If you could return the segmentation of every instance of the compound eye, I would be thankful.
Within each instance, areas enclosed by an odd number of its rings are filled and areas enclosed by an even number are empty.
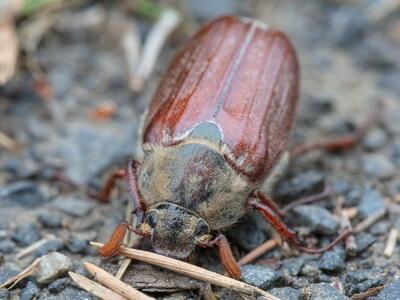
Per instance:
[[[152,228],[154,229],[156,226],[157,218],[157,214],[154,212],[153,212],[149,214],[146,219],[145,222],[146,223]]]
[[[201,222],[198,223],[195,230],[195,234],[198,236],[204,235],[209,233],[209,229],[206,223],[205,223],[201,221]]]

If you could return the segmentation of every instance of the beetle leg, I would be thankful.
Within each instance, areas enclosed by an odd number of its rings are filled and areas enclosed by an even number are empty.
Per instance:
[[[135,233],[140,236],[145,236],[146,234],[135,228],[131,226],[130,226],[128,222],[125,221],[118,224],[110,238],[99,250],[98,252],[101,257],[108,258],[112,258],[117,252],[121,246],[125,236],[125,235],[128,229],[129,230]]]
[[[254,198],[259,200],[264,205],[274,212],[277,215],[282,217],[283,216],[284,216],[286,211],[281,210],[276,203],[259,190],[256,190],[251,193],[250,198]]]
[[[220,260],[224,268],[231,278],[239,279],[241,274],[241,270],[234,257],[228,242],[226,238],[223,234],[220,234],[213,239],[207,242],[199,244],[200,246],[207,247],[212,247],[216,245],[218,246]]]
[[[357,128],[354,132],[340,136],[328,138],[328,139],[311,143],[306,143],[297,145],[292,148],[290,152],[291,157],[292,157],[306,153],[310,151],[317,150],[339,151],[346,150],[358,144],[371,127],[377,123],[381,117],[384,106],[384,104],[381,99],[378,103],[377,108],[373,111],[371,115],[364,124]]]
[[[284,241],[288,242],[288,243],[297,247],[302,247],[302,243],[295,233],[287,227],[288,226],[284,223],[276,212],[268,206],[256,200],[252,200],[248,202],[250,206],[258,210],[272,227],[277,231]],[[261,192],[257,194],[262,195]]]
[[[132,204],[132,214],[136,214],[136,226],[142,223],[143,219],[144,203],[143,198],[138,185],[138,169],[140,165],[139,161],[133,160],[129,160],[127,166],[128,189],[130,197]]]

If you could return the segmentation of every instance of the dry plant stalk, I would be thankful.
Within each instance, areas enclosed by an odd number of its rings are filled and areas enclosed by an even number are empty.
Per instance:
[[[270,239],[258,246],[254,249],[248,253],[238,261],[239,266],[240,265],[244,265],[249,263],[253,261],[267,252],[275,248],[278,244],[276,240],[274,239]]]
[[[91,293],[101,299],[108,300],[112,299],[113,300],[127,300],[127,299],[93,281],[92,281],[85,277],[79,274],[72,272],[68,273],[72,280],[82,288],[90,293]]]
[[[384,286],[378,286],[373,288],[372,288],[363,293],[355,294],[350,298],[353,300],[364,300],[369,298],[370,297],[376,296],[379,292],[383,290]]]
[[[55,239],[56,238],[52,235],[49,236],[34,243],[23,249],[16,255],[16,259],[18,260],[30,254],[47,242],[51,239]]]
[[[366,230],[368,228],[380,219],[386,214],[386,208],[382,208],[382,209],[371,215],[366,218],[359,223],[357,225],[354,230],[355,234],[356,233]]]
[[[387,242],[384,250],[384,254],[386,257],[390,257],[392,256],[394,252],[396,247],[397,241],[399,234],[399,230],[395,229],[397,228],[392,228],[389,233]]]
[[[31,275],[37,271],[39,267],[40,263],[40,258],[37,258],[34,262],[25,269],[18,274],[12,277],[2,284],[0,285],[0,289],[5,289],[3,288],[11,289],[20,281],[25,278]]]
[[[355,218],[357,216],[358,212],[358,208],[356,207],[350,207],[348,208],[344,208],[342,211],[343,216],[350,220],[351,219]]]
[[[162,13],[159,19],[153,27],[147,37],[140,56],[139,63],[133,75],[130,79],[130,86],[133,91],[138,92],[142,90],[147,80],[150,76],[153,70],[158,57],[164,44],[168,37],[176,28],[180,22],[181,18],[178,12],[172,9],[165,9]]]
[[[11,17],[1,20],[0,18],[0,86],[8,82],[14,75],[16,68],[17,61],[19,49],[17,36],[13,19]]]
[[[87,270],[93,277],[93,279],[107,288],[128,299],[147,300],[154,300],[156,298],[150,297],[118,279],[109,273],[102,269],[90,263],[86,262],[85,261],[84,265]]]
[[[12,139],[2,132],[0,130],[0,147],[2,147],[7,150],[11,152],[13,152],[17,151],[18,147],[18,144]],[[1,84],[2,63],[1,52],[1,48],[2,46],[0,45],[0,86]],[[1,44],[1,37],[0,38],[0,42]],[[1,32],[0,32],[0,36],[1,34]],[[0,29],[0,30],[1,31],[1,28]]]
[[[167,269],[193,278],[223,287],[231,289],[249,296],[256,297],[260,296],[268,300],[278,300],[280,299],[258,288],[222,275],[191,264],[167,257],[157,254],[141,250],[125,248],[126,247],[121,247],[118,254]],[[99,248],[103,246],[101,243],[91,242],[92,246]]]

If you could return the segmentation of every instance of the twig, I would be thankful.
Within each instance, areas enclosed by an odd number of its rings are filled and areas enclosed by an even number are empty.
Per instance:
[[[139,62],[139,64],[136,69],[133,76],[131,76],[130,84],[133,91],[138,92],[142,90],[147,80],[150,76],[152,72],[163,45],[169,35],[173,32],[180,22],[181,18],[178,12],[172,9],[165,9],[162,13],[159,19],[149,33],[144,45]]]
[[[344,208],[342,211],[343,215],[348,219],[350,220],[356,217],[358,213],[358,208],[356,207],[351,207],[347,208]]]
[[[52,240],[56,238],[54,236],[50,236],[48,237],[40,240],[34,243],[23,249],[16,255],[16,259],[18,259],[18,260],[30,254],[41,246],[47,242],[51,239]]]
[[[244,265],[249,263],[253,261],[267,252],[275,248],[278,244],[276,240],[274,239],[270,239],[258,246],[254,249],[248,253],[238,261],[239,266],[240,265]]]
[[[393,254],[396,247],[397,241],[399,234],[399,230],[395,229],[397,228],[392,228],[389,233],[388,238],[384,251],[384,255],[387,257],[391,257]]]
[[[79,274],[72,272],[68,273],[72,280],[82,288],[100,298],[101,299],[107,300],[111,299],[116,300],[127,300],[127,299],[93,281],[92,281],[85,277]]]
[[[137,27],[135,22],[132,22],[127,29],[123,34],[121,41],[127,63],[129,78],[134,78],[138,63],[139,63],[139,59],[141,47],[140,35]]]
[[[9,151],[12,152],[16,151],[18,148],[18,144],[12,139],[2,132],[0,130],[0,146]]]
[[[353,229],[352,225],[349,219],[343,210],[343,205],[344,199],[343,197],[339,197],[336,202],[336,206],[335,211],[336,215],[339,217],[340,221],[340,225],[341,231],[348,229],[351,232],[346,238],[344,241],[346,252],[351,256],[355,256],[357,253],[358,248],[355,239],[353,232],[352,234]]]
[[[332,192],[331,188],[327,185],[322,192],[308,196],[301,198],[297,200],[293,201],[282,208],[281,210],[284,215],[286,213],[295,207],[299,205],[307,204],[310,203],[315,202],[324,198],[328,197]]]
[[[386,208],[382,208],[382,209],[376,212],[376,213],[369,216],[363,220],[355,227],[354,232],[357,233],[365,230],[380,219],[386,214]]]
[[[150,297],[118,279],[102,269],[90,263],[86,262],[85,261],[84,265],[87,270],[93,277],[93,279],[108,288],[120,295],[124,297],[129,299],[148,300],[154,300],[156,298]]]
[[[351,297],[352,300],[364,300],[369,298],[370,297],[376,296],[379,292],[383,290],[384,286],[379,286],[372,288],[363,293],[355,294],[352,296]]]
[[[121,247],[118,254],[161,267],[193,278],[231,289],[244,294],[255,297],[261,296],[268,300],[278,300],[280,299],[260,289],[245,283],[233,279],[197,266],[157,254],[145,251],[134,249],[130,249],[123,247]],[[101,243],[91,242],[92,246],[99,248],[103,246]]]
[[[34,262],[18,274],[12,277],[2,284],[0,285],[0,289],[6,288],[10,289],[14,287],[18,282],[27,277],[31,275],[37,271],[39,267],[40,263],[40,258],[37,258]]]

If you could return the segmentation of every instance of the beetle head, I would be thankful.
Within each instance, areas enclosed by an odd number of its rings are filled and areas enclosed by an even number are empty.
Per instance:
[[[208,225],[202,218],[197,216],[183,208],[170,203],[163,203],[150,210],[144,222],[151,228],[152,244],[153,248],[157,253],[176,258],[185,258],[189,256],[196,244],[210,238],[210,230]]]

